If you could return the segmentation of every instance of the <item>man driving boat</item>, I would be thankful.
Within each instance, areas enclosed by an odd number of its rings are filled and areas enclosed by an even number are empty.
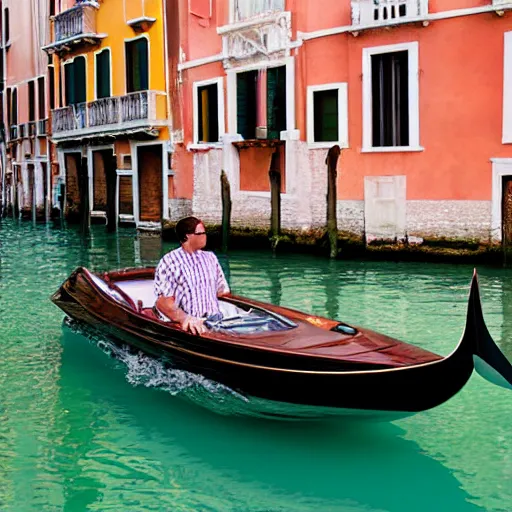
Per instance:
[[[179,323],[183,329],[194,334],[202,334],[207,330],[204,323],[207,318],[221,314],[218,297],[227,294],[230,290],[219,262],[214,253],[202,250],[206,244],[206,231],[202,221],[194,217],[187,217],[180,220],[176,226],[176,233],[181,246],[163,256],[156,269],[154,287],[157,300],[155,304],[155,308],[160,317]]]

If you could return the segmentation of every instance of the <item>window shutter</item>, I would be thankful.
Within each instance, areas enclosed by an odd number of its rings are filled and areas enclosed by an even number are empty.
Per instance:
[[[72,62],[64,66],[65,74],[65,100],[67,106],[72,105],[76,103],[75,98],[75,75],[73,71],[74,66]]]
[[[148,40],[144,38],[137,41],[137,50],[139,70],[139,87],[137,90],[143,91],[149,89],[149,73],[148,50]]]
[[[256,118],[256,90],[257,70],[237,74],[237,132],[246,140],[255,138]]]
[[[267,139],[280,139],[280,132],[286,130],[286,66],[281,66],[267,69]]]
[[[314,94],[314,142],[331,142],[338,141],[339,136],[338,123],[338,89],[323,91],[316,91]]]
[[[100,53],[96,55],[96,93],[98,99],[102,98],[106,98],[110,96],[110,50],[105,50]]]
[[[77,57],[74,62],[75,86],[75,103],[86,103],[86,64],[85,57]]]

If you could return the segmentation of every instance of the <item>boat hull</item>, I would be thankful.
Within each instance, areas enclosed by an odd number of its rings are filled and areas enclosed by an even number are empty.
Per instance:
[[[396,368],[372,368],[367,364],[358,364],[348,361],[307,357],[298,355],[263,351],[248,347],[233,346],[226,343],[218,343],[171,329],[161,322],[147,322],[135,311],[119,307],[99,295],[83,274],[77,272],[54,294],[53,301],[70,317],[95,328],[117,343],[157,358],[174,367],[198,374],[224,385],[245,396],[308,407],[334,408],[359,414],[361,410],[370,413],[377,411],[388,412],[399,416],[426,410],[440,405],[460,391],[470,377],[474,367],[471,350],[458,350],[445,359],[434,355],[431,362]]]

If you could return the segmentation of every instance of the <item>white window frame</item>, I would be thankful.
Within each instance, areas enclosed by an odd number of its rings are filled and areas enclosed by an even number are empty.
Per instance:
[[[420,146],[419,133],[419,43],[416,41],[412,42],[366,48],[363,49],[363,146],[360,152],[397,152],[420,151],[424,149]],[[387,53],[398,52],[401,51],[408,51],[408,56],[409,130],[409,146],[394,146],[374,147],[372,144],[372,84],[371,61],[372,56]]]
[[[336,144],[343,148],[349,148],[348,137],[348,84],[345,82],[340,82],[336,83],[330,83],[321,85],[307,86],[307,140],[309,147],[318,148],[329,148]],[[314,134],[314,121],[315,117],[314,106],[314,93],[320,91],[328,91],[331,90],[338,90],[338,139],[334,141],[315,141]]]
[[[225,118],[224,95],[224,82],[223,77],[217,77],[217,78],[201,81],[193,82],[193,141],[192,145],[188,145],[189,149],[198,149],[212,147],[218,147],[222,146],[222,137],[225,133]],[[198,88],[214,84],[218,85],[217,86],[218,123],[218,129],[219,139],[217,142],[203,143],[199,141],[199,113]]]
[[[503,100],[503,120],[502,143],[505,144],[512,143],[512,31],[504,32],[504,77]]]

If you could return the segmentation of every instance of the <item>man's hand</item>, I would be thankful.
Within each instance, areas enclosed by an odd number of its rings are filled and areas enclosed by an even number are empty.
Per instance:
[[[207,329],[204,324],[204,319],[194,317],[187,315],[183,321],[181,322],[181,326],[183,330],[191,332],[193,334],[200,335],[207,331]]]

